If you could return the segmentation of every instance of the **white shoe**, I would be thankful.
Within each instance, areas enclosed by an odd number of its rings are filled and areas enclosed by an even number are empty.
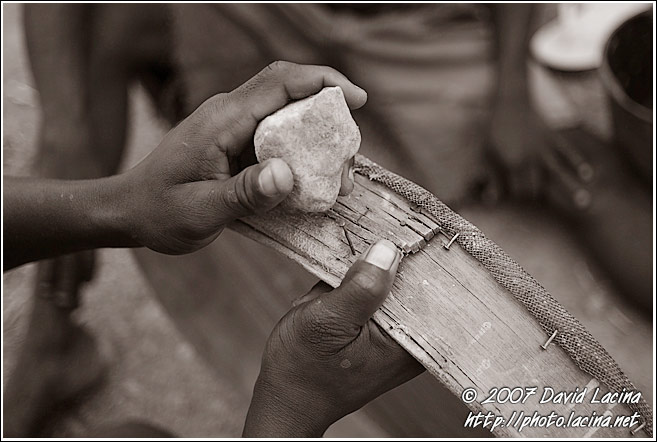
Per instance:
[[[623,22],[638,13],[651,8],[651,4],[643,3],[566,3],[558,5],[558,17],[540,28],[534,35],[530,43],[530,49],[534,58],[540,63],[552,68],[564,71],[584,71],[598,68],[601,64],[605,45],[612,32]]]

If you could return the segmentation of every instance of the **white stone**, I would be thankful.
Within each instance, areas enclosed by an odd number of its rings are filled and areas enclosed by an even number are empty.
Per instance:
[[[255,152],[259,163],[271,158],[281,158],[289,165],[294,177],[294,188],[281,206],[307,212],[322,212],[331,208],[336,202],[341,185],[341,174],[344,163],[356,154],[360,147],[361,137],[359,129],[352,117],[340,87],[326,87],[315,95],[289,104],[263,120],[257,127],[254,138]]]

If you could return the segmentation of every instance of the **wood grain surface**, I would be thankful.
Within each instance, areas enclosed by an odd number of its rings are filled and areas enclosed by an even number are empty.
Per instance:
[[[357,175],[355,190],[349,197],[340,197],[333,210],[326,214],[292,214],[279,211],[238,221],[231,227],[238,232],[275,249],[302,265],[308,271],[333,286],[337,286],[349,267],[370,244],[384,238],[393,241],[405,254],[389,297],[374,317],[375,321],[419,361],[455,395],[460,397],[466,388],[475,388],[477,399],[468,405],[471,410],[519,420],[532,414],[564,416],[566,422],[576,416],[610,415],[612,424],[618,415],[632,415],[624,404],[591,404],[594,389],[599,388],[598,399],[607,389],[580,370],[563,350],[554,344],[541,348],[548,338],[534,317],[502,287],[498,284],[481,264],[454,243],[448,250],[445,246],[449,240],[441,234],[437,224],[415,210],[402,198],[383,186]],[[631,435],[628,428],[602,428],[595,426],[581,428],[557,428],[555,424],[548,427],[544,425],[528,426],[519,432],[519,425],[498,426],[493,432],[496,436],[625,437]],[[582,403],[538,403],[546,387],[558,391],[588,391]],[[494,401],[484,402],[492,388],[522,388],[513,394],[514,401],[536,387],[536,394],[530,395],[524,403],[513,403],[505,398],[506,392]]]

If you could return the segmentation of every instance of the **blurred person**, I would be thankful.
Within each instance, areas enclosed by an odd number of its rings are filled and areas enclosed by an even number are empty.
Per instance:
[[[248,150],[258,122],[292,100],[312,95],[326,86],[340,86],[351,109],[363,106],[368,95],[336,70],[321,66],[305,66],[279,62],[271,65],[233,92],[212,97],[167,134],[157,148],[137,166],[121,174],[98,179],[70,180],[4,177],[4,271],[31,261],[98,247],[146,247],[168,254],[191,253],[215,240],[229,221],[274,207],[288,196],[293,186],[293,176],[285,161],[274,159],[239,170],[231,170],[230,163]],[[245,436],[321,436],[333,422],[365,405],[370,400],[421,373],[424,368],[369,319],[390,291],[401,256],[395,245],[384,239],[372,245],[347,273],[340,287],[334,290],[321,282],[296,302],[294,308],[280,321],[268,342],[244,431]],[[42,275],[35,289],[34,307],[25,342],[4,393],[4,423],[6,436],[35,436],[54,409],[96,385],[105,371],[91,336],[71,320],[69,312],[52,301],[51,275]],[[165,437],[168,432],[144,423],[134,422],[93,430],[94,437]],[[352,189],[348,169],[343,175],[343,189]]]
[[[452,207],[477,193],[486,201],[495,201],[505,196],[528,202],[544,203],[567,222],[567,227],[601,266],[604,274],[647,316],[652,308],[652,252],[642,240],[651,236],[651,191],[623,164],[623,153],[581,131],[551,132],[534,110],[529,96],[527,73],[528,44],[538,5],[522,4],[478,5],[414,5],[217,5],[195,8],[182,5],[176,8],[178,65],[185,84],[192,86],[185,89],[186,102],[195,103],[222,82],[230,84],[257,65],[257,60],[279,55],[293,61],[326,59],[370,91],[370,106],[354,114],[363,134],[362,153],[424,186]],[[205,41],[227,41],[231,47],[201,44]],[[230,54],[242,54],[237,60]]]
[[[169,27],[166,9],[158,5],[138,4],[111,5],[91,4],[29,4],[24,6],[24,25],[29,58],[36,87],[39,93],[42,116],[40,126],[36,173],[43,178],[84,179],[108,176],[117,172],[126,142],[128,86],[137,80],[156,97],[167,96],[172,77],[172,66],[168,61]],[[73,309],[78,306],[80,287],[92,279],[95,266],[94,254],[92,249],[74,254],[64,255],[39,263],[38,278],[51,278],[45,282],[52,292],[52,298],[61,308]],[[160,113],[169,116],[176,100],[175,96],[169,101],[161,100],[156,103]]]
[[[486,201],[496,201],[505,195],[525,200],[543,199],[566,217],[617,285],[647,311],[652,304],[650,277],[652,269],[650,251],[633,240],[632,231],[647,231],[650,218],[644,190],[637,189],[632,177],[616,171],[606,153],[595,161],[580,153],[575,141],[566,146],[555,138],[534,110],[529,97],[527,74],[528,43],[537,6],[530,4],[419,4],[255,4],[25,5],[25,25],[30,59],[43,110],[38,171],[43,177],[82,178],[105,176],[117,170],[125,143],[128,86],[138,80],[151,95],[161,115],[174,124],[210,96],[236,87],[272,60],[333,65],[370,91],[370,107],[354,114],[363,134],[363,153],[421,184],[451,206],[478,195]],[[89,252],[58,258],[58,272],[49,272],[64,304],[76,305],[79,286],[92,277],[93,255]],[[619,213],[614,205],[620,202],[634,218],[610,219]],[[599,173],[577,173],[595,162]],[[602,251],[598,245],[607,243],[614,253]],[[596,157],[598,148],[587,152]],[[625,196],[621,189],[633,189]]]
[[[568,223],[564,225],[602,267],[602,273],[646,316],[652,311],[652,250],[644,240],[652,235],[651,191],[623,162],[624,153],[580,130],[552,133],[532,107],[528,85],[528,46],[540,4],[367,4],[257,4],[173,5],[175,58],[184,89],[183,94],[185,106],[193,106],[206,96],[236,83],[269,59],[284,59],[296,62],[331,64],[368,90],[369,106],[353,114],[362,132],[362,153],[426,188],[452,207],[477,196],[487,203],[510,197],[522,202],[544,204]]]
[[[117,171],[125,144],[128,88],[137,80],[152,96],[159,113],[173,124],[214,94],[235,88],[269,62],[280,59],[306,64],[325,64],[335,66],[374,91],[371,110],[354,115],[364,134],[364,151],[431,190],[448,203],[466,199],[472,188],[496,174],[485,168],[483,126],[494,76],[497,82],[488,146],[493,158],[499,159],[512,192],[524,196],[537,194],[539,173],[536,152],[542,149],[545,131],[528,100],[525,61],[531,8],[527,5],[501,5],[491,8],[468,5],[330,5],[302,4],[270,5],[28,4],[23,10],[29,57],[43,112],[37,170],[42,177],[77,179],[107,176]],[[62,304],[77,305],[79,287],[93,276],[93,253],[89,252],[57,258],[58,272],[44,271],[54,278],[52,285]],[[483,19],[489,14],[498,31],[492,45]],[[494,196],[500,193],[499,180],[490,180],[487,193]],[[490,63],[491,53],[499,60],[494,69]],[[53,261],[39,265],[53,266]]]

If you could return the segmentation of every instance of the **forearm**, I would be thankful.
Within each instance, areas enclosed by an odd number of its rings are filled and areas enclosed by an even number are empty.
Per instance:
[[[4,237],[3,260],[3,271],[28,262],[91,248],[108,247],[123,247],[138,246],[130,234],[130,225],[124,200],[124,193],[118,176],[94,180],[67,181],[4,177],[3,230]]]
[[[528,46],[531,35],[530,30],[533,15],[534,5],[528,4],[495,4],[492,10],[493,20],[495,31],[495,50],[497,62],[496,74],[497,78],[496,85],[497,98],[528,98],[527,69]]]

